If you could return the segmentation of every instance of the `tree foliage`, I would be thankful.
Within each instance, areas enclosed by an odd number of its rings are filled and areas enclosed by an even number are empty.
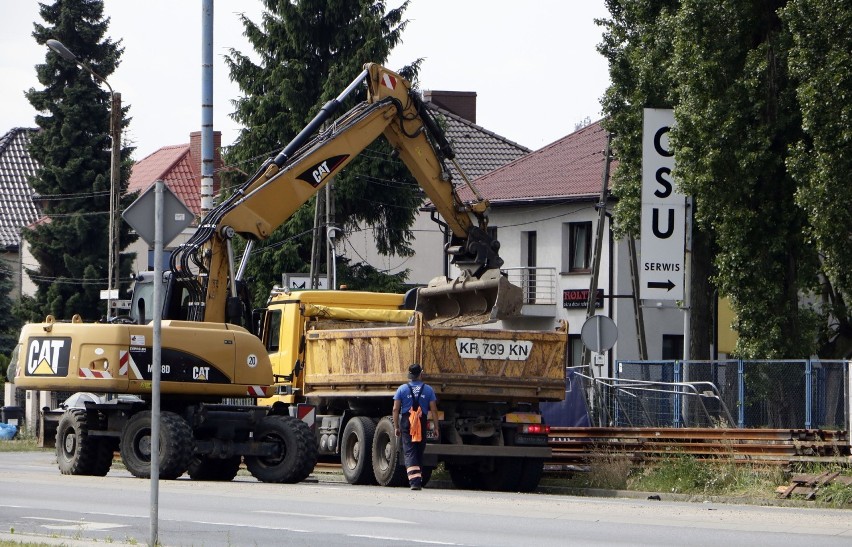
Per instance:
[[[12,276],[12,271],[5,262],[0,261],[0,356],[9,356],[17,342],[18,334],[21,325],[12,312],[13,306],[13,302],[11,298],[11,293],[14,287]],[[5,369],[0,362],[0,375]]]
[[[840,357],[852,355],[852,317],[848,305],[852,296],[852,194],[849,175],[852,171],[852,40],[852,7],[847,3],[818,0],[799,0],[789,3],[782,14],[791,36],[789,59],[790,72],[797,82],[797,98],[801,111],[804,134],[794,145],[787,164],[798,184],[795,200],[807,216],[806,243],[818,250],[824,275],[820,292],[827,304],[830,320],[822,341],[828,354]]]
[[[615,145],[620,165],[614,176],[619,203],[617,221],[623,232],[635,231],[640,208],[641,116],[642,107],[668,105],[674,108],[677,125],[672,135],[676,153],[676,177],[682,191],[696,198],[696,227],[711,235],[715,284],[721,295],[728,296],[737,315],[738,353],[749,357],[774,358],[806,357],[816,350],[817,311],[832,311],[836,328],[821,341],[832,341],[849,323],[848,300],[851,259],[848,174],[850,131],[850,11],[846,4],[816,0],[765,1],[741,0],[686,0],[666,2],[608,0],[611,18],[603,22],[607,31],[600,49],[609,59],[613,82],[603,102],[609,128],[619,133]],[[803,302],[822,281],[824,301],[813,309]],[[824,356],[843,355],[823,345]]]
[[[28,307],[30,318],[40,320],[47,314],[66,319],[77,313],[86,319],[96,319],[104,314],[104,306],[100,299],[100,290],[107,288],[109,203],[111,154],[110,127],[111,95],[84,70],[45,47],[46,61],[36,67],[40,89],[30,88],[25,95],[38,113],[35,120],[41,130],[33,136],[29,151],[40,166],[35,177],[30,181],[46,219],[25,234],[39,268],[26,270],[38,288],[35,299]],[[40,16],[48,25],[34,23],[33,38],[43,46],[49,38],[58,40],[96,73],[107,79],[118,66],[122,50],[120,43],[105,37],[110,19],[103,18],[103,2],[95,0],[58,0],[54,4],[40,4]],[[122,191],[126,188],[129,171],[129,158],[132,148],[124,147],[122,151]],[[122,228],[120,239],[124,246],[131,242],[127,226]],[[122,271],[130,272],[130,257],[123,260]],[[127,125],[126,107],[122,113],[123,126]]]
[[[384,0],[363,0],[347,2],[336,0],[300,0],[292,2],[264,0],[265,10],[259,24],[242,17],[246,35],[254,50],[253,57],[232,49],[226,59],[232,79],[239,84],[243,96],[234,102],[233,119],[245,125],[236,142],[226,153],[226,162],[245,171],[253,170],[294,138],[328,100],[335,98],[361,71],[365,62],[385,62],[391,49],[400,42],[405,23],[402,18],[408,2],[388,11]],[[363,224],[373,226],[378,249],[387,254],[410,255],[410,228],[422,195],[401,162],[391,160],[388,144],[377,141],[334,179],[335,223],[349,231]],[[255,251],[249,264],[248,277],[254,280],[254,292],[260,299],[280,280],[281,272],[307,272],[311,259],[311,228],[313,224],[315,199],[302,208]],[[400,71],[409,78],[416,76],[417,62]],[[364,90],[360,90],[343,108],[348,108],[364,98]]]

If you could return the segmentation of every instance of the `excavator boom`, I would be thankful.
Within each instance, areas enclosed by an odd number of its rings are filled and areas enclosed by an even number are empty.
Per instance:
[[[503,262],[497,253],[500,245],[488,235],[486,211],[489,203],[482,199],[468,205],[460,200],[444,162],[453,159],[452,149],[434,119],[405,78],[372,62],[337,98],[326,103],[319,113],[281,153],[266,162],[258,173],[208,215],[195,235],[172,259],[172,272],[191,287],[195,313],[191,319],[212,322],[233,322],[241,312],[238,291],[239,271],[234,264],[232,237],[237,234],[252,242],[266,239],[331,179],[380,136],[385,136],[447,224],[452,239],[446,250],[463,272],[463,280],[442,288],[436,281],[417,306],[430,319],[438,319],[451,311],[454,320],[462,310],[473,309],[479,318],[486,316],[488,321],[517,314],[521,303],[520,289],[500,280],[499,270]],[[336,119],[331,120],[340,105],[364,80],[368,89],[366,100]],[[462,302],[457,313],[454,306],[433,302],[448,299]],[[202,275],[194,277],[192,263]],[[465,303],[469,296],[476,302],[472,306]]]

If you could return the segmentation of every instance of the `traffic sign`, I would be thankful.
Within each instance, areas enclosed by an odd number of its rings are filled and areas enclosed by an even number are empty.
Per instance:
[[[669,143],[669,132],[674,123],[673,111],[662,109],[644,109],[643,146],[640,271],[640,297],[644,299],[665,300],[683,300],[685,264],[684,256],[686,209],[686,196],[675,191],[675,182],[672,176],[674,168],[674,156]]]
[[[581,339],[586,347],[591,350],[598,353],[604,352],[610,350],[614,345],[617,340],[618,332],[617,327],[612,319],[606,316],[600,315],[595,315],[586,320],[581,329]]]
[[[130,205],[125,210],[122,215],[125,221],[150,245],[154,245],[155,233],[155,183]],[[163,188],[163,246],[167,246],[179,234],[193,222],[194,214],[164,183]]]

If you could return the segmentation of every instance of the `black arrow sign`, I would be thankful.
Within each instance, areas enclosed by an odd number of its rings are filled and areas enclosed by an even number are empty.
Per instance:
[[[647,285],[648,288],[659,289],[665,289],[669,291],[676,286],[670,279],[665,282],[648,282]]]

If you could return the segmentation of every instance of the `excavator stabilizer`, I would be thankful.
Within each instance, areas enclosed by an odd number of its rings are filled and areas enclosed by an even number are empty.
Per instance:
[[[454,327],[484,324],[520,315],[523,304],[523,292],[521,288],[514,285],[498,270],[491,270],[486,272],[479,278],[467,275],[463,275],[453,280],[448,280],[444,277],[434,278],[427,286],[418,290],[415,309],[423,314],[425,320],[434,326],[443,326]]]

